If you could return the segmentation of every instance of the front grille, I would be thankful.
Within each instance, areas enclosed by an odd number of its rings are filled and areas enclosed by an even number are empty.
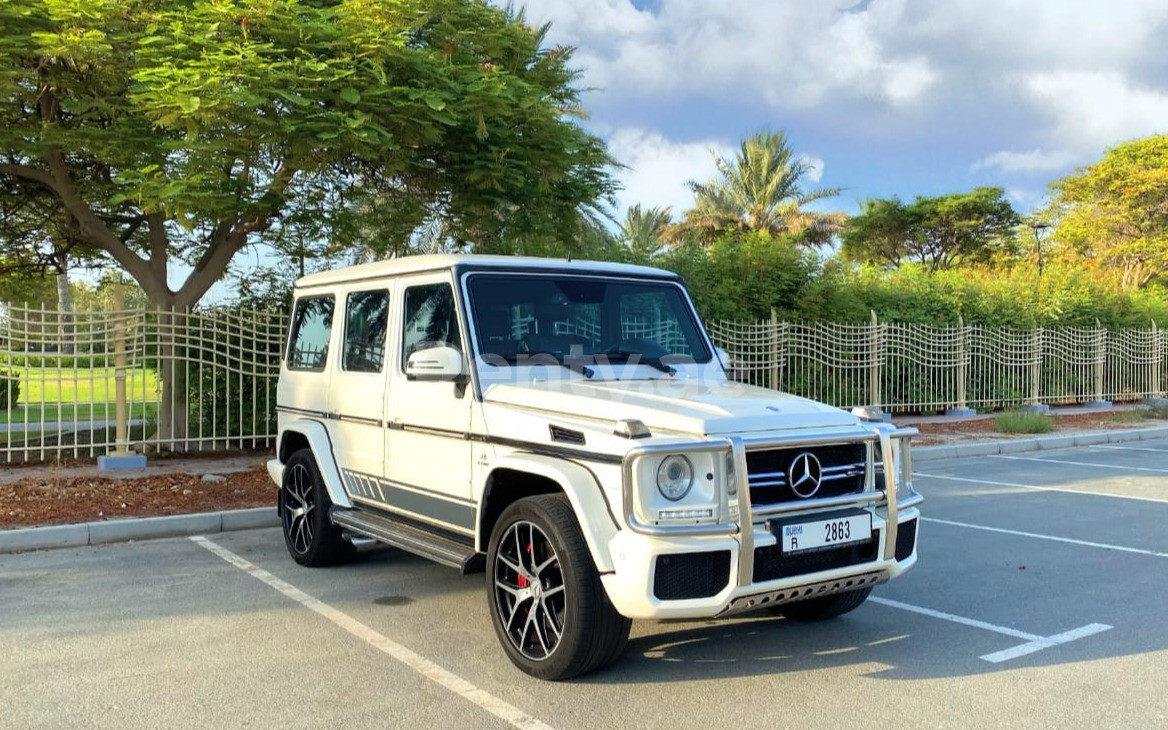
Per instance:
[[[864,472],[866,459],[865,444],[855,443],[808,448],[794,448],[748,451],[746,455],[752,506],[761,506],[805,499],[794,491],[790,484],[790,471],[797,457],[805,453],[810,453],[817,459],[822,470],[822,478],[819,488],[811,497],[818,498],[845,495],[863,491],[865,480]],[[804,487],[801,491],[809,491]]]
[[[895,557],[898,562],[905,560],[911,556],[914,550],[916,537],[917,525],[917,520],[913,519],[900,524],[898,528],[895,550]]]
[[[880,530],[873,530],[872,537],[869,541],[832,549],[786,556],[775,546],[757,547],[754,552],[754,566],[753,579],[755,583],[846,567],[876,560],[880,538]]]
[[[712,597],[728,586],[729,579],[731,555],[729,550],[709,552],[666,555],[657,556],[654,583],[654,596],[661,600],[675,600]]]

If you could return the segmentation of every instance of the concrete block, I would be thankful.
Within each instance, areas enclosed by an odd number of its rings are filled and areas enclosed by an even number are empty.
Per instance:
[[[54,548],[85,546],[89,544],[89,531],[87,523],[70,525],[51,526],[5,530],[0,531],[0,554],[18,551]]]
[[[276,508],[273,506],[250,509],[232,510],[222,512],[222,531],[228,531],[272,527],[279,526],[281,523]]]
[[[1047,437],[1035,439],[1038,450],[1045,450],[1071,448],[1076,445],[1076,440],[1074,436],[1056,436],[1054,437]]]
[[[977,411],[975,409],[963,408],[951,408],[944,412],[945,416],[969,418],[977,415]]]
[[[958,457],[973,457],[980,456],[995,455],[1000,453],[1000,444],[997,442],[976,442],[978,443],[958,444],[954,446]]]
[[[98,544],[136,540],[142,540],[220,532],[222,524],[221,512],[139,519],[127,519],[88,523],[90,544]]]
[[[1106,432],[1098,432],[1094,433],[1085,433],[1074,435],[1075,445],[1080,446],[1085,446],[1099,444],[1106,444],[1109,440],[1109,434]]]
[[[1157,428],[1141,429],[1138,433],[1137,440],[1147,440],[1168,438],[1168,428],[1159,427]]]
[[[141,469],[146,467],[147,463],[147,459],[145,455],[139,454],[130,454],[116,455],[110,454],[97,457],[97,466],[101,470]]]
[[[913,447],[912,456],[914,463],[921,462],[933,461],[956,458],[957,454],[954,446],[947,445],[937,446]]]
[[[1004,454],[1019,453],[1033,451],[1038,449],[1037,439],[1031,438],[1022,439],[1004,440],[999,443],[999,453]]]

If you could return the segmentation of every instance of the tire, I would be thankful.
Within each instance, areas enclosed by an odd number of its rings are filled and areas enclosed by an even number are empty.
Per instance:
[[[492,531],[488,548],[486,578],[489,609],[495,632],[510,661],[520,670],[538,679],[559,681],[593,671],[617,660],[627,643],[632,620],[620,615],[608,600],[572,509],[565,495],[542,495],[518,500],[505,510]]]
[[[331,523],[327,514],[332,505],[315,460],[310,449],[301,449],[293,454],[286,464],[279,494],[282,529],[289,554],[298,564],[309,567],[322,567],[343,562],[355,552],[353,545],[343,537],[341,529]]]
[[[827,596],[809,599],[775,607],[774,611],[793,621],[812,622],[831,619],[845,614],[859,607],[870,595],[872,587]]]

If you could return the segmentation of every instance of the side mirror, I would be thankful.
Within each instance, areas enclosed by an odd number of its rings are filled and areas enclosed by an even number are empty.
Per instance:
[[[406,367],[407,380],[438,381],[459,381],[464,377],[463,366],[463,355],[459,350],[450,346],[444,345],[416,351],[409,356]]]
[[[715,347],[715,352],[717,357],[723,368],[727,371],[732,370],[732,366],[730,354],[724,349],[719,347]]]

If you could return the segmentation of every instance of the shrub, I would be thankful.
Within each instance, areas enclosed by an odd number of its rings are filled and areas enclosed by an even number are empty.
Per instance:
[[[1131,423],[1140,422],[1150,417],[1150,409],[1142,408],[1129,409],[1117,411],[1108,415],[1107,420],[1112,422],[1123,423]]]
[[[1051,418],[1041,414],[1024,411],[1009,411],[995,416],[995,425],[997,430],[1003,433],[1018,433],[1022,434],[1045,433],[1051,431],[1053,426]]]
[[[0,370],[0,411],[11,410],[16,408],[19,402],[21,389],[21,381],[17,376],[8,371]]]

